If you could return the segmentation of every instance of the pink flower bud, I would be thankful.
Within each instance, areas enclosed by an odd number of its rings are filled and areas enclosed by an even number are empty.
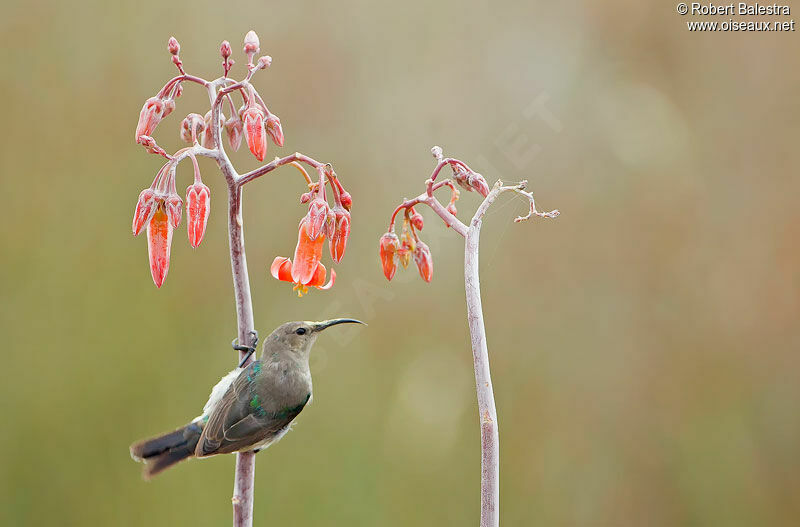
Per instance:
[[[227,40],[223,40],[220,47],[220,53],[224,60],[230,57],[232,53],[232,49],[230,44]]]
[[[303,221],[308,222],[308,237],[312,240],[316,240],[323,232],[325,228],[330,208],[326,201],[319,196],[311,201],[308,212]]]
[[[410,219],[413,226],[418,230],[422,230],[424,225],[424,220],[422,215],[412,208],[410,215]]]
[[[207,148],[214,148],[213,133],[213,128],[211,125],[211,115],[212,113],[210,109],[205,115],[203,119],[205,127],[203,133],[200,137],[200,144]],[[220,111],[219,118],[219,126],[221,129],[224,125],[225,120],[224,115]]]
[[[352,203],[352,198],[350,193],[346,191],[342,191],[340,195],[340,200],[342,205],[345,209],[349,211],[351,209]]]
[[[268,68],[271,64],[272,60],[271,56],[266,55],[259,58],[257,64],[257,68],[260,69],[264,69]]]
[[[143,135],[150,136],[164,115],[164,104],[163,100],[157,97],[150,97],[144,104],[141,110],[137,125],[135,138],[138,142],[139,137]]]
[[[173,111],[174,111],[176,105],[174,99],[165,99],[164,102],[164,109],[162,119],[167,117]]]
[[[156,286],[160,288],[163,284],[169,269],[170,259],[170,253],[173,230],[173,228],[163,204],[160,204],[154,214],[147,228],[148,250],[151,275]]]
[[[157,195],[154,190],[148,188],[141,192],[138,199],[133,219],[132,230],[135,237],[139,234],[145,225],[149,223],[155,213],[158,203]]]
[[[277,146],[282,147],[284,144],[284,136],[281,125],[280,120],[276,115],[271,114],[267,117],[266,124],[266,128],[267,132],[272,140]]]
[[[170,194],[166,200],[166,210],[172,227],[176,229],[179,225],[182,217],[182,209],[183,203],[181,198],[176,194]]]
[[[172,55],[176,55],[180,52],[180,47],[179,43],[176,38],[173,36],[169,38],[168,43],[168,50]]]
[[[433,273],[433,264],[431,252],[427,245],[421,241],[417,241],[415,250],[414,251],[414,259],[419,271],[421,277],[427,282],[431,282]]]
[[[329,245],[331,257],[336,263],[340,262],[345,252],[348,239],[350,234],[351,224],[351,217],[349,212],[339,205],[333,208],[335,219],[333,234],[330,238]]]
[[[245,54],[254,54],[260,52],[260,44],[259,39],[255,31],[251,30],[245,35],[244,41],[244,50]]]
[[[186,200],[186,204],[188,223],[187,227],[190,244],[193,248],[197,248],[203,240],[206,229],[210,211],[210,189],[205,185],[199,181],[187,187]]]
[[[379,255],[385,277],[390,281],[395,274],[397,269],[396,254],[400,247],[400,243],[396,234],[392,232],[386,232],[381,238],[379,242]]]
[[[243,123],[238,117],[233,116],[225,122],[225,127],[230,145],[234,151],[238,151],[239,147],[240,147],[243,135]]]
[[[198,138],[201,137],[205,129],[205,124],[203,118],[199,114],[191,113],[181,122],[180,135],[181,139],[185,142],[191,144],[193,143],[192,136],[192,127],[196,128],[195,134],[196,134]]]
[[[303,204],[308,203],[311,199],[312,192],[307,192],[300,195],[300,203]]]
[[[480,193],[483,197],[487,197],[489,192],[489,187],[485,179],[481,174],[473,172],[473,173],[469,175],[467,180],[470,187]]]
[[[183,89],[182,85],[180,82],[176,87],[174,93],[174,98],[178,98],[182,95]]]
[[[264,126],[264,112],[259,108],[255,106],[251,106],[243,111],[243,123],[246,141],[250,150],[259,161],[263,161],[267,150],[267,137]]]

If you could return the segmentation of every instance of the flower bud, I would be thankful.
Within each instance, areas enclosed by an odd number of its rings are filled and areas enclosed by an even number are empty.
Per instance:
[[[386,232],[381,238],[379,242],[379,255],[385,277],[390,281],[394,276],[397,270],[396,255],[400,245],[399,240],[396,234],[392,232]]]
[[[323,232],[325,228],[330,208],[326,201],[318,196],[310,202],[309,209],[307,214],[304,219],[308,224],[308,235],[311,240],[316,240]]]
[[[422,215],[412,208],[410,215],[411,224],[418,230],[422,230],[424,225],[424,221]]]
[[[143,190],[140,194],[137,203],[133,219],[132,230],[135,237],[139,234],[145,225],[149,223],[155,213],[158,204],[157,193],[152,189],[148,188]]]
[[[173,227],[163,204],[159,204],[147,228],[148,251],[151,275],[156,286],[160,288],[163,284],[169,269],[171,244],[173,231]]]
[[[266,120],[266,130],[272,140],[277,146],[282,147],[284,144],[284,136],[281,125],[280,120],[276,115],[270,114]]]
[[[210,109],[205,115],[203,119],[205,127],[203,134],[200,137],[200,144],[206,148],[214,148],[213,131],[211,124],[211,117],[212,113]],[[224,126],[225,120],[224,116],[220,110],[219,119],[219,127],[221,128]]]
[[[243,123],[238,117],[233,116],[225,122],[225,127],[230,145],[234,151],[238,151],[239,147],[240,147],[243,135]]]
[[[181,82],[180,84],[179,82],[175,89],[174,94],[174,98],[178,98],[182,95],[183,89]]]
[[[324,233],[327,238],[332,239],[333,237],[336,225],[336,215],[333,210],[330,206],[327,213],[326,220],[324,228]]]
[[[164,109],[162,119],[167,117],[173,111],[174,111],[176,105],[174,99],[169,98],[171,99],[168,99],[164,100]]]
[[[266,55],[261,57],[260,57],[257,62],[257,68],[260,69],[264,69],[268,68],[271,64],[272,60],[271,56]]]
[[[308,203],[311,199],[312,192],[307,192],[300,195],[300,203],[303,204]]]
[[[175,37],[171,36],[168,41],[168,50],[172,55],[176,55],[180,52],[180,47],[179,43]]]
[[[192,135],[192,128],[195,127],[196,129],[195,133],[199,139],[201,137],[205,129],[205,124],[203,118],[199,114],[191,113],[181,122],[180,136],[183,141],[189,144],[193,144]]]
[[[351,224],[351,214],[341,206],[336,206],[333,210],[335,217],[335,225],[333,234],[330,238],[329,245],[331,257],[336,263],[340,262],[345,252],[348,239],[350,234]]]
[[[172,228],[176,228],[179,226],[182,216],[182,209],[183,203],[181,198],[176,194],[170,194],[166,200],[166,209]]]
[[[484,177],[478,173],[474,172],[468,176],[467,181],[470,187],[480,193],[484,198],[488,196],[489,191],[489,187]]]
[[[351,209],[352,203],[352,198],[350,193],[346,191],[342,191],[340,195],[340,200],[342,205],[345,209],[349,211]]]
[[[243,112],[243,124],[246,141],[250,150],[259,161],[263,161],[266,154],[267,146],[267,137],[264,126],[264,112],[259,108],[255,106],[251,106]]]
[[[421,277],[427,282],[431,282],[433,273],[433,264],[431,252],[427,245],[421,241],[416,242],[416,248],[414,251],[414,259],[419,271]]]
[[[245,35],[244,41],[244,50],[245,54],[254,54],[260,52],[260,44],[259,39],[255,31],[251,30]]]
[[[230,44],[227,40],[223,40],[220,47],[220,53],[224,60],[230,57],[232,53],[232,49]]]
[[[150,97],[144,104],[141,110],[136,130],[135,140],[138,142],[139,137],[143,135],[150,136],[164,115],[164,104],[163,100],[157,97]]]
[[[199,181],[187,187],[186,200],[186,206],[188,222],[187,230],[190,244],[193,248],[197,248],[202,241],[206,229],[210,211],[210,189]]]

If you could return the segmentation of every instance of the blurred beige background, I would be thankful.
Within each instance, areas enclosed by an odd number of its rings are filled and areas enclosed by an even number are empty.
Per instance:
[[[501,518],[505,526],[579,526],[794,525],[800,512],[800,419],[798,235],[798,34],[690,33],[672,2],[413,2],[383,6],[373,2],[224,4],[224,2],[5,2],[0,26],[5,130],[0,152],[4,221],[0,222],[3,432],[0,436],[0,525],[225,525],[230,521],[233,457],[189,462],[146,484],[126,451],[131,441],[181,425],[199,412],[213,383],[232,367],[235,326],[226,234],[224,188],[211,162],[200,160],[214,207],[206,239],[198,250],[189,249],[184,225],[176,232],[171,270],[162,291],[152,286],[144,239],[130,236],[130,220],[139,190],[149,185],[160,162],[132,142],[140,105],[175,73],[165,48],[169,35],[179,38],[187,70],[207,77],[219,75],[219,41],[230,39],[242,73],[241,38],[255,28],[274,66],[255,81],[286,132],[286,146],[267,155],[298,150],[333,164],[355,198],[353,234],[334,289],[297,300],[289,286],[267,277],[268,262],[294,249],[302,184],[289,167],[246,188],[245,225],[257,326],[264,333],[285,320],[347,315],[368,320],[369,328],[325,334],[313,354],[315,399],[283,442],[257,457],[255,525],[473,525],[479,512],[479,437],[462,279],[463,242],[427,213],[424,235],[434,251],[434,281],[425,285],[411,268],[387,284],[381,273],[375,246],[397,201],[419,193],[434,164],[428,150],[436,143],[494,181],[529,179],[541,208],[563,210],[558,220],[511,224],[525,203],[506,197],[490,210],[482,237],[482,284],[501,435]],[[169,151],[179,147],[178,122],[188,111],[206,112],[204,94],[188,85],[185,97],[154,135]],[[245,147],[233,158],[242,171],[257,166]],[[464,193],[458,206],[464,218],[479,201]],[[189,184],[189,166],[179,169],[179,191]]]

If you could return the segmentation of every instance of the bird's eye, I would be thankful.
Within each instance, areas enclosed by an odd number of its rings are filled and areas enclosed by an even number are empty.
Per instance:
[[[294,332],[298,335],[303,335],[306,333],[306,329],[302,327],[300,327]]]

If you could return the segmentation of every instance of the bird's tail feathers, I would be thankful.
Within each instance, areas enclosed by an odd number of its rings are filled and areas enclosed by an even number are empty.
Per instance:
[[[176,430],[160,436],[134,443],[130,448],[131,456],[137,461],[143,461],[145,465],[143,472],[143,478],[147,480],[175,464],[194,455],[194,451],[202,432],[202,425],[198,422],[192,422],[187,425]]]

